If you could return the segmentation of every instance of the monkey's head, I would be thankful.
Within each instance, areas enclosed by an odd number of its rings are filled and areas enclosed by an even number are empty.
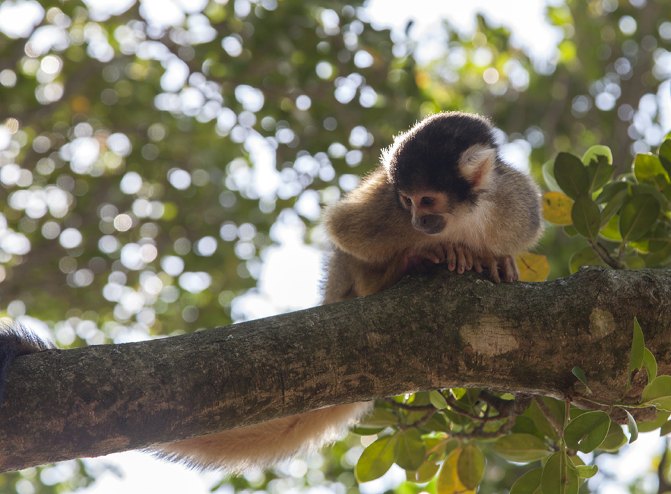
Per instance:
[[[449,224],[451,215],[462,214],[475,208],[479,195],[489,186],[497,157],[497,148],[490,123],[480,116],[458,112],[445,112],[428,117],[397,137],[392,145],[383,151],[382,160],[390,182],[398,193],[400,204],[410,212],[414,228],[428,235],[439,235]]]

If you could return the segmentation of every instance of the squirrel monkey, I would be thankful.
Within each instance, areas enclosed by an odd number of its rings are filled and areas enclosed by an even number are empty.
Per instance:
[[[382,153],[382,164],[345,198],[326,212],[326,228],[336,248],[329,269],[325,298],[328,302],[375,293],[397,282],[405,273],[422,264],[446,262],[451,270],[487,272],[493,282],[518,280],[518,272],[513,256],[533,246],[541,235],[540,192],[533,180],[500,159],[491,124],[477,115],[458,112],[446,112],[430,116],[396,138],[393,144]]]
[[[482,117],[457,111],[430,116],[396,138],[391,146],[382,152],[382,164],[341,201],[326,211],[325,226],[334,246],[328,267],[324,303],[331,303],[378,292],[394,284],[405,274],[431,264],[444,263],[461,273],[467,270],[486,271],[493,281],[514,281],[519,277],[513,256],[534,245],[541,233],[539,190],[529,177],[507,165],[499,157],[492,126]],[[269,466],[302,451],[318,448],[337,438],[371,408],[371,403],[354,403],[329,407],[208,435],[157,445],[151,449],[162,457],[202,467],[213,467],[239,472],[250,466]],[[20,330],[0,331],[0,386],[5,382],[7,369],[14,356],[44,350],[45,346]]]

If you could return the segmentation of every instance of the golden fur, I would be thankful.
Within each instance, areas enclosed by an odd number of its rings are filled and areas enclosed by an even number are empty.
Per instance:
[[[221,432],[157,446],[155,450],[160,456],[185,462],[191,465],[203,468],[221,468],[232,473],[239,473],[251,467],[269,467],[284,459],[289,458],[299,453],[317,449],[339,438],[347,427],[358,421],[361,416],[369,411],[371,405],[367,403],[355,403],[325,408],[272,420],[255,425],[227,430]]]

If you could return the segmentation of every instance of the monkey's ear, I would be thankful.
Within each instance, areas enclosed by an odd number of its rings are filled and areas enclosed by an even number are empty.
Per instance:
[[[486,189],[489,184],[496,159],[496,149],[480,144],[476,144],[465,150],[461,155],[458,164],[460,174],[471,184],[475,191]]]

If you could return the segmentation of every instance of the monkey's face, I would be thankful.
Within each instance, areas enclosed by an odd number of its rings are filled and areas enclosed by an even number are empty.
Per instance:
[[[410,212],[412,225],[417,230],[428,235],[436,235],[441,233],[445,228],[447,223],[446,218],[448,212],[449,202],[447,194],[441,192],[431,191],[423,191],[405,192],[399,191],[399,199],[402,206]]]

